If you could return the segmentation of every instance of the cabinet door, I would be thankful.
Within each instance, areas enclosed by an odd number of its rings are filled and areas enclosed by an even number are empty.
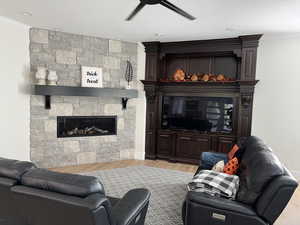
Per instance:
[[[207,136],[190,136],[178,135],[177,137],[176,150],[176,158],[180,161],[184,161],[194,163],[198,163],[202,152],[207,151],[209,151],[209,137]]]
[[[149,99],[147,99],[146,118],[146,128],[145,153],[145,157],[148,159],[155,159],[156,157],[156,135],[157,133],[156,128],[156,113],[157,109],[156,104],[156,99],[152,100],[154,101],[149,101]]]
[[[155,149],[155,133],[151,131],[146,131],[145,150],[145,157],[148,159],[154,159],[156,158]]]
[[[228,153],[232,148],[236,141],[236,138],[234,137],[219,137],[218,140],[218,152],[224,153]]]
[[[173,152],[173,148],[174,144],[173,145],[174,138],[174,134],[172,133],[163,132],[159,132],[158,134],[157,141],[157,153],[158,157],[162,158],[166,158],[167,159],[171,157]]]

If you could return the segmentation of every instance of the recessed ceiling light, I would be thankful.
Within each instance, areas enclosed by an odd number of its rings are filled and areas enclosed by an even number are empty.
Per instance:
[[[154,36],[155,40],[159,40],[163,35],[158,33],[155,33]]]
[[[237,30],[233,28],[227,27],[225,30],[229,32],[232,32],[237,31]]]
[[[24,16],[32,16],[32,13],[28,12],[25,11],[25,12],[20,13]]]
[[[164,34],[156,33],[153,35],[157,38],[164,36],[162,35]]]

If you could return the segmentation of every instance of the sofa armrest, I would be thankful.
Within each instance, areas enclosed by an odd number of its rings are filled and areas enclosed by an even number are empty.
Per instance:
[[[132,225],[134,224],[139,225],[143,225],[145,220],[145,218],[147,211],[150,195],[149,191],[145,189],[135,189],[130,191],[125,194],[125,195],[113,208],[112,213],[117,225]]]
[[[188,202],[192,202],[194,205],[198,205],[215,208],[216,209],[228,211],[228,212],[239,213],[251,216],[255,216],[256,214],[254,210],[249,206],[245,204],[241,203],[237,201],[232,201],[232,200],[214,196],[212,196],[206,193],[196,192],[188,192],[187,196],[187,200]]]
[[[273,224],[280,215],[288,203],[298,186],[297,181],[293,177],[289,176],[279,176],[270,182],[264,190],[261,196],[257,199],[256,206],[257,214],[263,218],[271,224]]]
[[[199,221],[201,221],[201,224],[221,225],[266,225],[267,223],[258,217],[256,213],[251,206],[235,201],[223,198],[210,195],[206,193],[196,192],[188,192],[182,211],[183,213],[183,221],[185,225],[199,225]]]

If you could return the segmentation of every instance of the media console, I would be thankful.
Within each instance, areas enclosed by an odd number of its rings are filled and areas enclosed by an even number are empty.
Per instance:
[[[157,42],[148,42],[144,43],[146,52],[146,74],[143,82],[147,100],[146,123],[146,159],[165,159],[174,162],[184,162],[198,164],[200,156],[202,151],[228,152],[239,137],[251,135],[252,115],[252,109],[254,88],[258,81],[256,79],[256,65],[257,49],[259,40],[262,35],[248,35],[235,38],[213,40],[163,43]],[[165,97],[190,97],[191,99],[210,98],[232,99],[234,107],[232,112],[230,125],[231,129],[220,132],[216,129],[189,129],[185,126],[177,127],[170,127],[164,126],[164,102]],[[172,81],[173,74],[178,69],[185,71],[186,75],[199,73],[210,74],[224,74],[231,79],[225,82],[179,81]],[[189,107],[190,117],[202,120],[209,116],[208,114],[196,116],[201,111],[195,109],[195,112],[191,112],[193,107],[207,107],[198,105]]]

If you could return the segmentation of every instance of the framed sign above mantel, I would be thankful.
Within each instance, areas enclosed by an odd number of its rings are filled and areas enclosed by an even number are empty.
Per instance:
[[[102,73],[102,68],[94,67],[88,67],[82,66],[81,70],[82,74],[82,78],[81,85],[83,87],[87,87],[102,88],[103,84],[102,83],[102,77],[103,71]]]

